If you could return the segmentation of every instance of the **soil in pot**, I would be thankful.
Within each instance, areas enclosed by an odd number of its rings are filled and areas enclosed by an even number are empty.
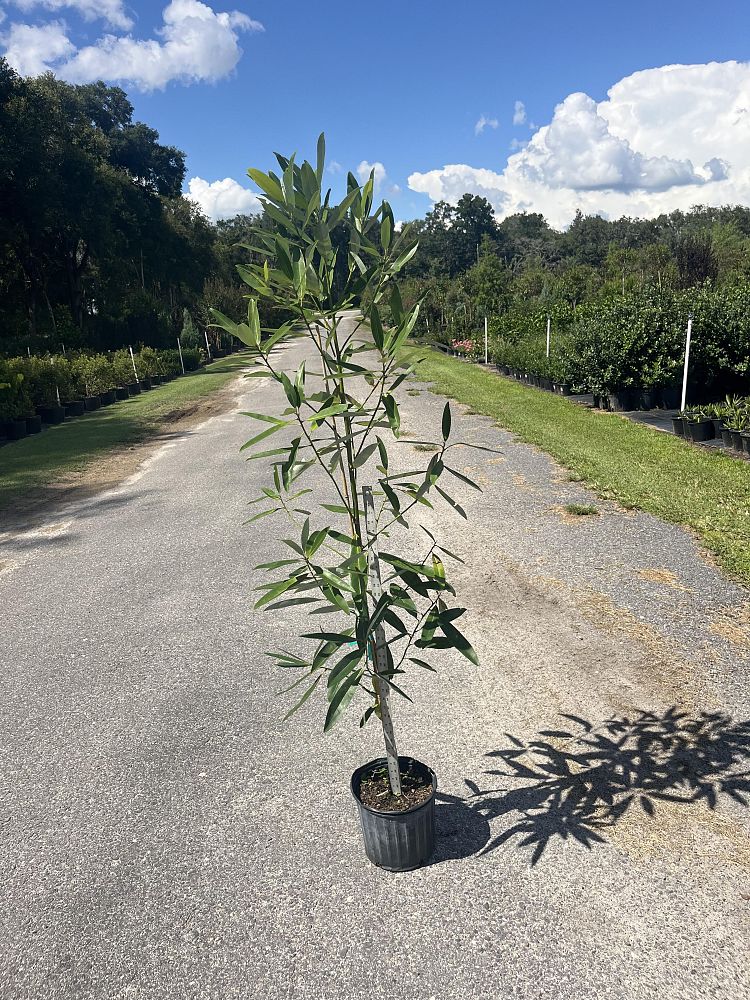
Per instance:
[[[384,758],[369,762],[356,770],[351,778],[351,791],[358,805],[367,857],[376,865],[390,871],[410,871],[425,863],[434,851],[435,839],[434,805],[437,781],[431,769],[414,758],[399,756],[399,765],[403,794],[400,800],[391,795],[387,777],[386,762]],[[386,802],[399,805],[404,798],[411,800],[411,804],[396,810],[388,810]],[[371,800],[377,802],[375,806],[368,804]]]
[[[38,412],[43,422],[47,424],[54,425],[62,423],[65,418],[65,408],[61,406],[45,406],[39,408]]]

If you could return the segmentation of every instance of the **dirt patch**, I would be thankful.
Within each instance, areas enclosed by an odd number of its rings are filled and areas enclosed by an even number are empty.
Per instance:
[[[745,602],[741,607],[721,609],[716,619],[708,625],[711,632],[743,651],[750,650],[750,602]]]
[[[117,486],[135,472],[150,455],[166,442],[176,439],[192,427],[230,409],[237,395],[244,387],[243,379],[239,378],[200,399],[168,412],[160,417],[148,439],[138,443],[124,446],[102,453],[81,470],[67,473],[46,486],[30,491],[8,508],[0,511],[0,530],[33,529],[38,521],[46,518],[49,513],[62,505],[86,499]]]
[[[642,579],[651,582],[661,584],[677,591],[693,593],[692,589],[681,583],[674,573],[666,569],[660,568],[648,568],[636,571],[636,575]]]

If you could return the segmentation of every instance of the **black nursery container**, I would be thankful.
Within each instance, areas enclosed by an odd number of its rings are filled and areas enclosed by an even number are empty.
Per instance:
[[[435,844],[435,826],[434,811],[437,782],[435,774],[430,768],[413,758],[399,756],[399,764],[402,772],[412,767],[422,772],[432,784],[432,793],[426,802],[402,812],[386,812],[375,810],[363,804],[360,799],[360,784],[364,774],[374,768],[386,766],[386,758],[380,758],[359,767],[353,774],[351,780],[351,791],[358,805],[366,855],[373,864],[391,872],[404,872],[414,870],[426,862],[433,853]]]

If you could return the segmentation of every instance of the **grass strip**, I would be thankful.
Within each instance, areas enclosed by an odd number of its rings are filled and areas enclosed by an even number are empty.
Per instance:
[[[97,458],[114,449],[143,441],[159,432],[167,415],[184,408],[222,387],[248,365],[249,355],[240,353],[217,361],[201,369],[135,396],[46,429],[42,433],[0,446],[0,510],[10,506],[26,493],[44,486],[69,473],[80,471]]]
[[[721,453],[693,445],[677,437],[634,422],[615,414],[596,411],[550,393],[518,384],[486,369],[456,359],[430,348],[408,347],[403,350],[403,361],[417,364],[417,377],[433,384],[431,390],[469,405],[474,411],[491,417],[522,440],[540,447],[601,496],[618,501],[623,506],[647,511],[668,521],[693,529],[726,571],[744,583],[750,585],[750,464]]]

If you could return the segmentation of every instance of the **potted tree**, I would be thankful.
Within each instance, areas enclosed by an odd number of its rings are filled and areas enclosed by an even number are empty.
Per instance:
[[[453,648],[476,664],[476,653],[456,625],[465,609],[452,605],[454,594],[443,560],[453,558],[430,532],[417,526],[412,518],[439,496],[462,517],[466,514],[448,492],[444,478],[471,483],[451,462],[451,409],[446,402],[436,441],[425,468],[399,471],[392,460],[392,447],[400,438],[400,411],[395,393],[413,369],[400,367],[399,350],[416,324],[420,306],[403,308],[396,278],[418,248],[396,229],[390,205],[373,206],[374,175],[361,186],[351,173],[344,201],[334,206],[324,188],[324,136],[319,137],[316,165],[277,155],[281,173],[247,171],[263,193],[266,217],[275,228],[254,227],[251,242],[256,262],[237,267],[249,289],[247,322],[237,323],[212,308],[213,322],[256,351],[256,368],[248,377],[268,377],[278,388],[279,405],[275,412],[247,414],[260,428],[244,445],[253,459],[269,459],[270,482],[254,502],[263,506],[250,520],[280,521],[285,556],[256,568],[275,574],[271,581],[261,585],[256,609],[276,610],[299,604],[308,610],[311,624],[301,637],[312,643],[306,656],[281,648],[269,654],[277,667],[294,676],[287,689],[299,693],[287,716],[323,694],[326,732],[359,700],[359,726],[375,719],[382,728],[385,755],[355,768],[350,788],[358,806],[367,856],[385,870],[409,870],[423,863],[433,851],[436,777],[425,763],[398,753],[391,708],[391,697],[406,697],[409,670],[433,670],[425,651]],[[305,339],[307,360],[287,372],[273,348],[292,336]],[[285,310],[293,318],[273,331],[260,329],[258,296]],[[289,523],[296,527],[296,538],[289,538]],[[315,470],[316,481],[305,484]]]

